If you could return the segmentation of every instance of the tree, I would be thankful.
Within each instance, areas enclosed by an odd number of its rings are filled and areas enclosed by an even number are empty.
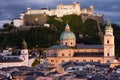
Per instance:
[[[4,25],[3,23],[3,28],[6,29],[8,29],[9,25],[9,23],[5,23]]]
[[[37,59],[36,58],[32,64],[32,68],[33,67],[39,64],[41,62]]]

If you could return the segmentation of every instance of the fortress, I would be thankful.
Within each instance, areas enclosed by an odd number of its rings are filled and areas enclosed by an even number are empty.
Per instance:
[[[56,9],[41,8],[41,9],[36,10],[29,8],[26,9],[28,10],[24,13],[21,13],[20,16],[20,18],[16,19],[13,20],[14,26],[18,27],[22,26],[26,24],[25,21],[25,17],[26,15],[30,15],[34,16],[42,14],[43,16],[44,14],[44,18],[47,14],[49,16],[53,16],[62,17],[66,15],[76,14],[77,15],[81,15],[82,17],[83,23],[87,18],[91,18],[99,21],[102,23],[103,19],[103,16],[101,15],[94,15],[94,6],[92,5],[91,4],[89,8],[82,8],[80,7],[80,3],[75,3],[71,4],[67,5],[69,4],[65,5],[67,4],[61,4],[57,5]],[[34,22],[36,21],[36,22],[40,19],[36,17],[35,17]]]

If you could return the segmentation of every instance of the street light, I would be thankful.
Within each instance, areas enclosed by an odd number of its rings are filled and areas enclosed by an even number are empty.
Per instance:
[[[35,18],[36,25],[37,27],[38,22],[38,18]]]

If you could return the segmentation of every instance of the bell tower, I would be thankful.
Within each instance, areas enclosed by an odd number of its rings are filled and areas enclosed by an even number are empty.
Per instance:
[[[114,61],[115,55],[115,50],[114,46],[115,48],[114,41],[113,29],[110,21],[108,21],[107,26],[105,28],[104,43],[104,63],[110,63],[113,59]]]
[[[21,59],[23,60],[24,64],[22,65],[26,66],[29,66],[28,61],[28,53],[27,44],[25,40],[23,39],[21,52]]]

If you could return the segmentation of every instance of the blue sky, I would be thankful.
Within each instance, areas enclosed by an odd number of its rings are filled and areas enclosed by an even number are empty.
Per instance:
[[[120,0],[0,0],[0,27],[3,23],[7,22],[11,22],[10,21],[15,18],[19,18],[19,16],[21,12],[25,12],[27,7],[30,7],[34,9],[39,9],[44,7],[55,8],[56,8],[56,5],[59,4],[72,4],[74,2],[80,2],[82,8],[85,8],[83,7],[87,8],[91,5],[94,5],[95,7],[95,14],[99,13],[100,14],[104,15],[105,19],[105,20],[109,18],[112,21],[110,22],[116,23],[120,25]]]

